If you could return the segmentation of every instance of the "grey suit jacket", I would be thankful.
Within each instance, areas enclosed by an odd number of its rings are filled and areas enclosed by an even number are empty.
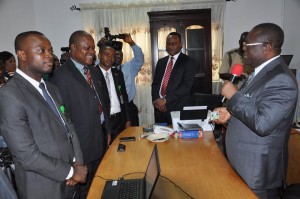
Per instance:
[[[65,190],[65,180],[70,171],[74,156],[78,162],[83,162],[83,157],[81,152],[80,145],[73,127],[68,118],[62,112],[61,114],[68,127],[70,135],[72,133],[72,145],[67,134],[67,129],[55,114],[39,92],[25,79],[16,72],[14,76],[5,86],[0,88],[0,130],[12,154],[16,169],[15,174],[19,197],[31,199],[52,198],[58,199],[65,198],[64,192]],[[50,83],[46,83],[48,89],[58,108],[63,104],[57,88]]]
[[[280,187],[286,177],[288,152],[288,141],[297,102],[298,91],[296,79],[281,58],[279,57],[268,64],[253,78],[249,85],[237,92],[228,102],[227,108],[231,115],[226,135],[226,149],[228,158],[231,164],[248,185],[251,189],[266,189]]]

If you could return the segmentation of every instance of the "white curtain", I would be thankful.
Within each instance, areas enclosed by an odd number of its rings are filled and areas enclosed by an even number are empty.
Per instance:
[[[123,33],[130,33],[133,39],[142,49],[144,53],[145,62],[141,70],[136,79],[136,85],[137,91],[134,101],[139,110],[140,125],[151,124],[154,122],[154,117],[151,94],[152,73],[151,68],[151,52],[149,26],[149,18],[146,12],[155,11],[180,10],[211,8],[212,16],[212,41],[213,81],[218,81],[218,70],[222,57],[223,31],[223,21],[225,9],[225,0],[139,0],[103,0],[99,3],[91,0],[82,1],[80,7],[82,11],[82,18],[84,30],[90,33],[94,37],[96,44],[104,35],[104,27],[108,27],[112,35]],[[124,62],[131,59],[133,55],[128,44],[123,44]]]

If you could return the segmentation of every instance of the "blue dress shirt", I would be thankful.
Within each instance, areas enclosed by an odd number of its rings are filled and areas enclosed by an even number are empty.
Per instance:
[[[141,48],[139,46],[135,45],[131,46],[132,50],[133,50],[134,56],[131,60],[125,63],[121,66],[121,71],[123,72],[126,89],[128,96],[128,100],[129,102],[133,100],[135,96],[136,90],[135,82],[135,78],[144,63],[144,55]]]

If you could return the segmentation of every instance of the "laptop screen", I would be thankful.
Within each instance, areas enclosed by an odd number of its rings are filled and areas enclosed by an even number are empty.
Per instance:
[[[160,173],[160,167],[158,154],[157,147],[157,146],[156,143],[152,152],[148,166],[146,171],[145,180],[146,199],[150,198],[151,195],[153,191],[155,185]]]

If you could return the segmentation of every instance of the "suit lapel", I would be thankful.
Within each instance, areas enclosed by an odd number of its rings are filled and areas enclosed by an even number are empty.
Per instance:
[[[118,72],[114,69],[111,70],[113,78],[116,91],[119,101],[120,101],[120,96],[119,81],[119,77]]]
[[[17,81],[20,86],[25,88],[24,89],[24,90],[30,92],[37,100],[43,104],[50,110],[51,110],[51,109],[48,104],[42,96],[34,86],[24,78],[20,75],[17,73],[15,73],[14,77]]]
[[[76,67],[72,61],[73,60],[68,60],[68,67],[71,72],[72,75],[80,84],[91,92],[93,92],[92,88],[90,86],[83,75],[80,72]]]
[[[280,58],[279,60],[278,58],[274,60],[266,65],[252,80],[243,90],[245,94],[247,91],[252,89],[256,87],[254,86],[261,84],[259,83],[265,79],[263,78],[267,76],[265,75],[270,71],[274,69],[274,67],[276,67],[280,62]]]
[[[57,122],[63,125],[59,118],[58,118],[49,105],[43,97],[39,92],[33,85],[20,75],[17,73],[15,73],[14,77],[17,81],[20,86],[24,87],[25,92],[28,91],[37,101],[37,103],[41,103],[44,108],[47,109],[47,112],[50,112]],[[51,88],[47,86],[47,89],[51,96],[54,101],[55,105],[59,108],[59,104],[57,103],[58,101],[55,94],[54,93],[51,89]]]

